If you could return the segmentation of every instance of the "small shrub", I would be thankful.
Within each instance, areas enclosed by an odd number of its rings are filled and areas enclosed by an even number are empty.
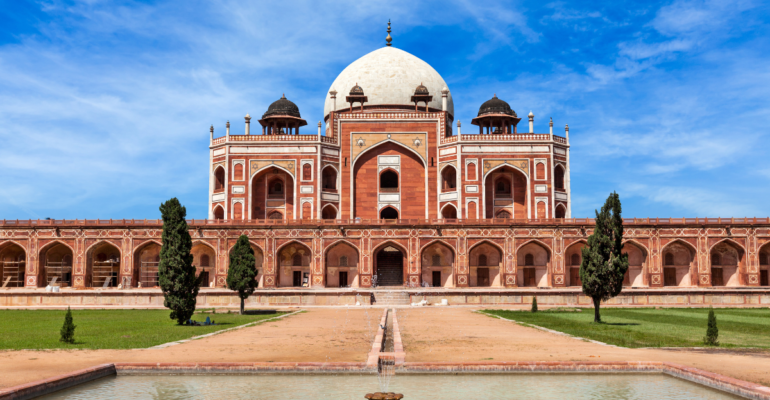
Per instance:
[[[533,299],[531,308],[531,312],[534,313],[538,311],[537,301],[535,296],[533,296]]]
[[[60,332],[60,341],[66,343],[70,344],[74,344],[75,340],[74,339],[74,332],[76,327],[73,323],[73,320],[70,307],[69,306],[67,312],[65,316],[65,320]]]
[[[718,333],[717,322],[715,314],[713,310],[714,309],[710,309],[708,317],[708,326],[706,336],[704,337],[704,341],[705,345],[710,346],[719,346],[718,337]]]

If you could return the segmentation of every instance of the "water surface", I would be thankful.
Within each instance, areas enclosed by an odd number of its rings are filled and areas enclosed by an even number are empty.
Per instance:
[[[560,400],[569,399],[613,400],[652,399],[660,400],[733,399],[737,397],[682,380],[661,374],[514,374],[466,375],[397,375],[392,378],[389,390],[405,394],[404,400],[441,399],[485,400],[494,399]],[[308,375],[159,375],[107,377],[43,397],[43,399],[121,400],[148,399],[168,400],[175,399],[244,399],[295,400],[300,399],[363,400],[365,393],[379,391],[377,375]]]

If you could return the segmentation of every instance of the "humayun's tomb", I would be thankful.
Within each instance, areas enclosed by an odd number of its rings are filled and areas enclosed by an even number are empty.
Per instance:
[[[254,301],[270,304],[332,304],[368,302],[373,288],[399,286],[468,303],[524,303],[530,295],[551,296],[553,304],[581,302],[579,270],[582,249],[593,228],[593,219],[571,217],[569,129],[534,133],[534,114],[528,113],[528,127],[505,100],[504,90],[479,106],[478,114],[465,126],[455,119],[453,94],[437,71],[422,60],[389,44],[354,61],[333,81],[326,96],[323,119],[311,135],[297,105],[284,96],[268,106],[253,128],[249,114],[237,132],[227,123],[222,136],[210,128],[208,219],[189,221],[195,264],[208,281],[200,296],[210,296],[204,303],[238,301],[225,287],[230,250],[241,233],[249,236],[257,257],[259,288]],[[159,220],[6,220],[0,223],[0,284],[0,306],[55,303],[156,304],[160,291],[157,287],[161,224]],[[629,304],[769,304],[770,218],[646,218],[625,220],[625,246],[630,262],[624,294],[617,300]],[[44,286],[60,286],[60,293],[46,293]],[[102,297],[85,298],[98,291]]]

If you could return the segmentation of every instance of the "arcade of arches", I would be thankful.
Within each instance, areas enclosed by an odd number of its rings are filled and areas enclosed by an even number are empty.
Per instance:
[[[396,223],[391,227],[375,229],[365,224],[336,227],[301,226],[288,229],[269,228],[214,228],[203,225],[191,225],[193,263],[200,277],[202,287],[224,287],[230,252],[236,237],[245,231],[250,238],[258,272],[259,287],[272,288],[404,286],[417,287],[519,287],[524,288],[581,287],[579,271],[587,234],[568,226],[548,229],[562,229],[562,242],[555,247],[556,239],[543,235],[536,237],[514,236],[534,229],[484,227],[463,230],[464,234],[448,225],[439,230],[420,227],[408,228]],[[0,282],[4,288],[57,286],[112,289],[120,286],[135,288],[157,288],[160,256],[160,225],[156,225],[152,237],[112,238],[150,231],[146,228],[118,231],[103,230],[99,237],[87,238],[79,242],[65,228],[61,238],[40,238],[33,254],[28,249],[28,241],[0,241]],[[768,272],[770,268],[770,238],[759,240],[753,253],[749,254],[744,246],[746,241],[738,237],[717,237],[700,242],[695,238],[661,237],[656,257],[651,256],[649,238],[638,236],[624,241],[623,251],[628,254],[629,268],[623,284],[630,288],[665,287],[679,288],[768,286]],[[281,174],[270,171],[264,176],[280,180]],[[335,210],[329,207],[322,211],[329,217],[334,216]],[[382,211],[397,214],[396,207],[387,206]]]

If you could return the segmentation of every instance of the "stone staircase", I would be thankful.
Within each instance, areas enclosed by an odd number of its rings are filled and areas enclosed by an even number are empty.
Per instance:
[[[379,306],[388,306],[411,305],[410,294],[402,291],[374,291],[373,293],[375,300],[374,305]]]

